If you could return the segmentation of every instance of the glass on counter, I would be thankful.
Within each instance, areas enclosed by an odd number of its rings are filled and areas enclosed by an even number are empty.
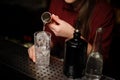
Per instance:
[[[39,32],[35,32],[34,35],[34,42],[35,50],[36,64],[38,66],[48,66],[49,65],[50,57],[50,47],[51,37],[51,33],[50,33],[46,31],[37,31]]]

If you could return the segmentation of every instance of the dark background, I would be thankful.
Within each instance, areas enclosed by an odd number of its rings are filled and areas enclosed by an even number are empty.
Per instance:
[[[42,30],[43,25],[41,21],[41,18],[40,17],[42,12],[46,11],[48,6],[48,2],[45,0],[1,0],[0,3],[0,28],[1,26],[0,31],[0,37],[3,37],[11,39],[15,39],[25,42],[23,41],[29,42],[33,42],[33,34],[35,31]]]

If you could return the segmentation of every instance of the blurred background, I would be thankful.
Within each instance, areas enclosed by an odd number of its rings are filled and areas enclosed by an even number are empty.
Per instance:
[[[17,43],[23,44],[23,46],[28,47],[32,45],[33,43],[33,34],[35,31],[42,30],[43,25],[40,17],[42,13],[48,9],[49,5],[48,5],[50,0],[0,0],[0,38],[1,38],[5,39],[10,40]],[[113,40],[111,46],[110,57],[112,61],[111,62],[116,66],[112,68],[116,68],[116,71],[118,71],[119,67],[118,62],[119,64],[119,54],[120,46],[119,48],[120,42],[120,2],[117,0],[107,0],[109,4],[111,4],[113,7],[115,11],[116,22],[115,27],[113,31]],[[119,72],[111,74],[109,74],[114,76],[116,75],[120,76]],[[108,70],[110,70],[109,68]]]
[[[0,32],[0,38],[3,38],[11,40],[16,42],[25,43],[33,43],[33,34],[34,32],[42,29],[42,24],[41,19],[40,17],[42,12],[46,11],[48,7],[49,0],[48,1],[46,0],[0,0],[0,27],[1,25]]]

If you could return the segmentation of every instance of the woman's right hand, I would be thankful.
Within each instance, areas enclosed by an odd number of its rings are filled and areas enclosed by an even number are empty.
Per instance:
[[[61,19],[56,15],[52,14],[51,16],[52,18],[52,22],[46,25],[50,28],[51,32],[52,30],[53,32],[56,36],[63,37],[69,39],[73,37],[74,29],[74,27],[65,21]]]
[[[31,58],[34,63],[35,61],[35,46],[34,45],[29,48],[28,49],[28,54],[30,58],[30,60]]]

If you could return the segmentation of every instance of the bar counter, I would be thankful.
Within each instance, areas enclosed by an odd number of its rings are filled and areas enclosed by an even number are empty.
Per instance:
[[[5,67],[4,68],[5,70],[8,69],[6,73],[5,71],[5,74],[6,75],[2,74],[2,72],[4,73],[4,72],[3,70],[1,73],[2,75],[3,77],[4,75],[4,79],[7,75],[10,76],[8,75],[12,76],[11,75],[15,77],[19,75],[20,76],[16,78],[20,78],[19,77],[27,78],[30,80],[30,78],[34,80],[34,79],[41,80],[42,77],[42,79],[45,78],[45,80],[63,80],[62,77],[63,79],[62,70],[62,61],[59,59],[55,57],[53,57],[51,56],[50,66],[45,68],[44,72],[42,69],[42,73],[40,73],[36,70],[35,63],[31,61],[29,57],[28,58],[27,48],[23,47],[23,46],[12,42],[7,40],[0,40],[0,65],[2,66],[1,68]],[[18,73],[14,75],[12,75],[11,71],[15,73]],[[9,75],[8,73],[9,71]]]
[[[65,77],[62,72],[63,62],[62,60],[55,57],[51,56],[50,62],[50,66],[45,68],[44,69],[40,71],[36,69],[35,63],[31,61],[29,57],[28,58],[27,48],[22,46],[22,45],[14,43],[10,41],[2,39],[0,39],[0,67],[1,77],[2,77],[6,80],[5,78],[9,79],[11,78],[13,80],[66,80]]]

